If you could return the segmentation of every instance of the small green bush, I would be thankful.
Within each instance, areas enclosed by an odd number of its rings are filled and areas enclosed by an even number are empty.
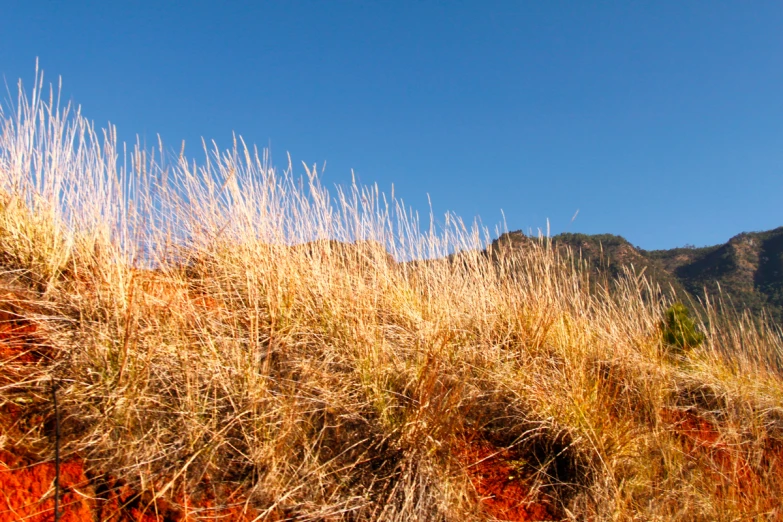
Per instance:
[[[699,331],[697,326],[691,317],[689,309],[681,303],[675,303],[666,310],[664,320],[661,326],[664,344],[676,353],[682,353],[698,346],[704,341],[705,337],[703,333]]]

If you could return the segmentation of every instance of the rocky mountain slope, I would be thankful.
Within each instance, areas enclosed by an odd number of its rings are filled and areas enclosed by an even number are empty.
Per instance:
[[[738,234],[725,244],[699,248],[689,247],[648,251],[635,247],[623,237],[609,234],[591,235],[566,233],[551,237],[552,245],[563,253],[579,257],[588,263],[596,277],[617,277],[627,265],[632,265],[637,274],[642,270],[647,277],[669,295],[676,294],[680,300],[703,298],[705,290],[711,297],[721,292],[739,311],[746,309],[759,318],[764,310],[775,323],[783,325],[783,226],[769,231]],[[535,240],[518,231],[504,234],[493,243],[489,250],[503,246],[520,249]]]

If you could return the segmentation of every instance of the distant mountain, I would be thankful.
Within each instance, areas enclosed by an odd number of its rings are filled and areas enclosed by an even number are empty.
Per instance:
[[[594,273],[614,277],[618,276],[627,265],[632,265],[637,272],[644,270],[646,276],[668,294],[672,288],[679,297],[703,297],[705,289],[713,297],[720,291],[739,309],[745,308],[758,317],[765,308],[770,318],[783,325],[783,226],[770,231],[739,234],[724,244],[700,248],[689,247],[649,251],[637,248],[620,236],[608,234],[593,235],[565,233],[551,238],[552,245],[563,253],[568,251],[586,261]],[[505,234],[492,243],[490,251],[501,246],[508,248],[523,248],[533,239],[518,231]]]

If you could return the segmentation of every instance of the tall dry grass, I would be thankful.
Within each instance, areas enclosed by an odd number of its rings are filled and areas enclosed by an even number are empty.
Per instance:
[[[660,342],[662,294],[632,272],[598,292],[592,291],[587,271],[571,258],[561,258],[543,239],[525,252],[501,246],[485,251],[489,234],[450,215],[442,226],[423,227],[402,202],[357,184],[331,192],[322,186],[314,167],[295,177],[291,163],[283,173],[238,138],[227,152],[207,144],[200,163],[183,155],[119,146],[113,129],[98,132],[74,107],[62,107],[37,74],[34,88],[0,113],[0,258],[4,286],[29,290],[29,316],[44,333],[52,353],[26,381],[0,389],[1,404],[20,404],[22,395],[42,398],[52,377],[60,383],[64,455],[79,455],[93,473],[108,473],[162,499],[217,483],[239,491],[248,512],[307,520],[467,520],[487,518],[457,447],[477,437],[524,455],[533,493],[549,499],[563,518],[577,520],[735,520],[751,517],[781,517],[780,447],[783,442],[783,344],[779,330],[739,318],[720,330],[713,319],[705,346],[675,359]],[[685,412],[714,425],[719,449],[701,450],[671,427],[671,412]],[[44,460],[53,454],[52,437],[42,424],[16,437],[0,437],[0,449],[26,448]]]

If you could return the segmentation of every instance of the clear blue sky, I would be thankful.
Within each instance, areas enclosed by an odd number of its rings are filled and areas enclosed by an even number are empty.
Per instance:
[[[137,133],[152,143],[158,133],[173,150],[185,139],[188,153],[198,155],[201,135],[229,148],[232,130],[262,147],[271,145],[273,163],[284,168],[288,151],[296,163],[326,163],[325,183],[349,183],[352,168],[363,183],[377,183],[426,214],[428,193],[438,215],[449,209],[468,219],[479,214],[487,226],[500,222],[504,210],[509,230],[545,228],[548,217],[552,232],[615,233],[646,249],[721,243],[740,232],[783,226],[783,1],[727,2],[447,1],[102,2],[27,2],[6,0],[0,4],[0,70],[13,94],[18,77],[30,85],[37,56],[48,80],[62,76],[65,97],[83,106],[83,113],[99,125],[116,124],[121,138],[132,141]]]

